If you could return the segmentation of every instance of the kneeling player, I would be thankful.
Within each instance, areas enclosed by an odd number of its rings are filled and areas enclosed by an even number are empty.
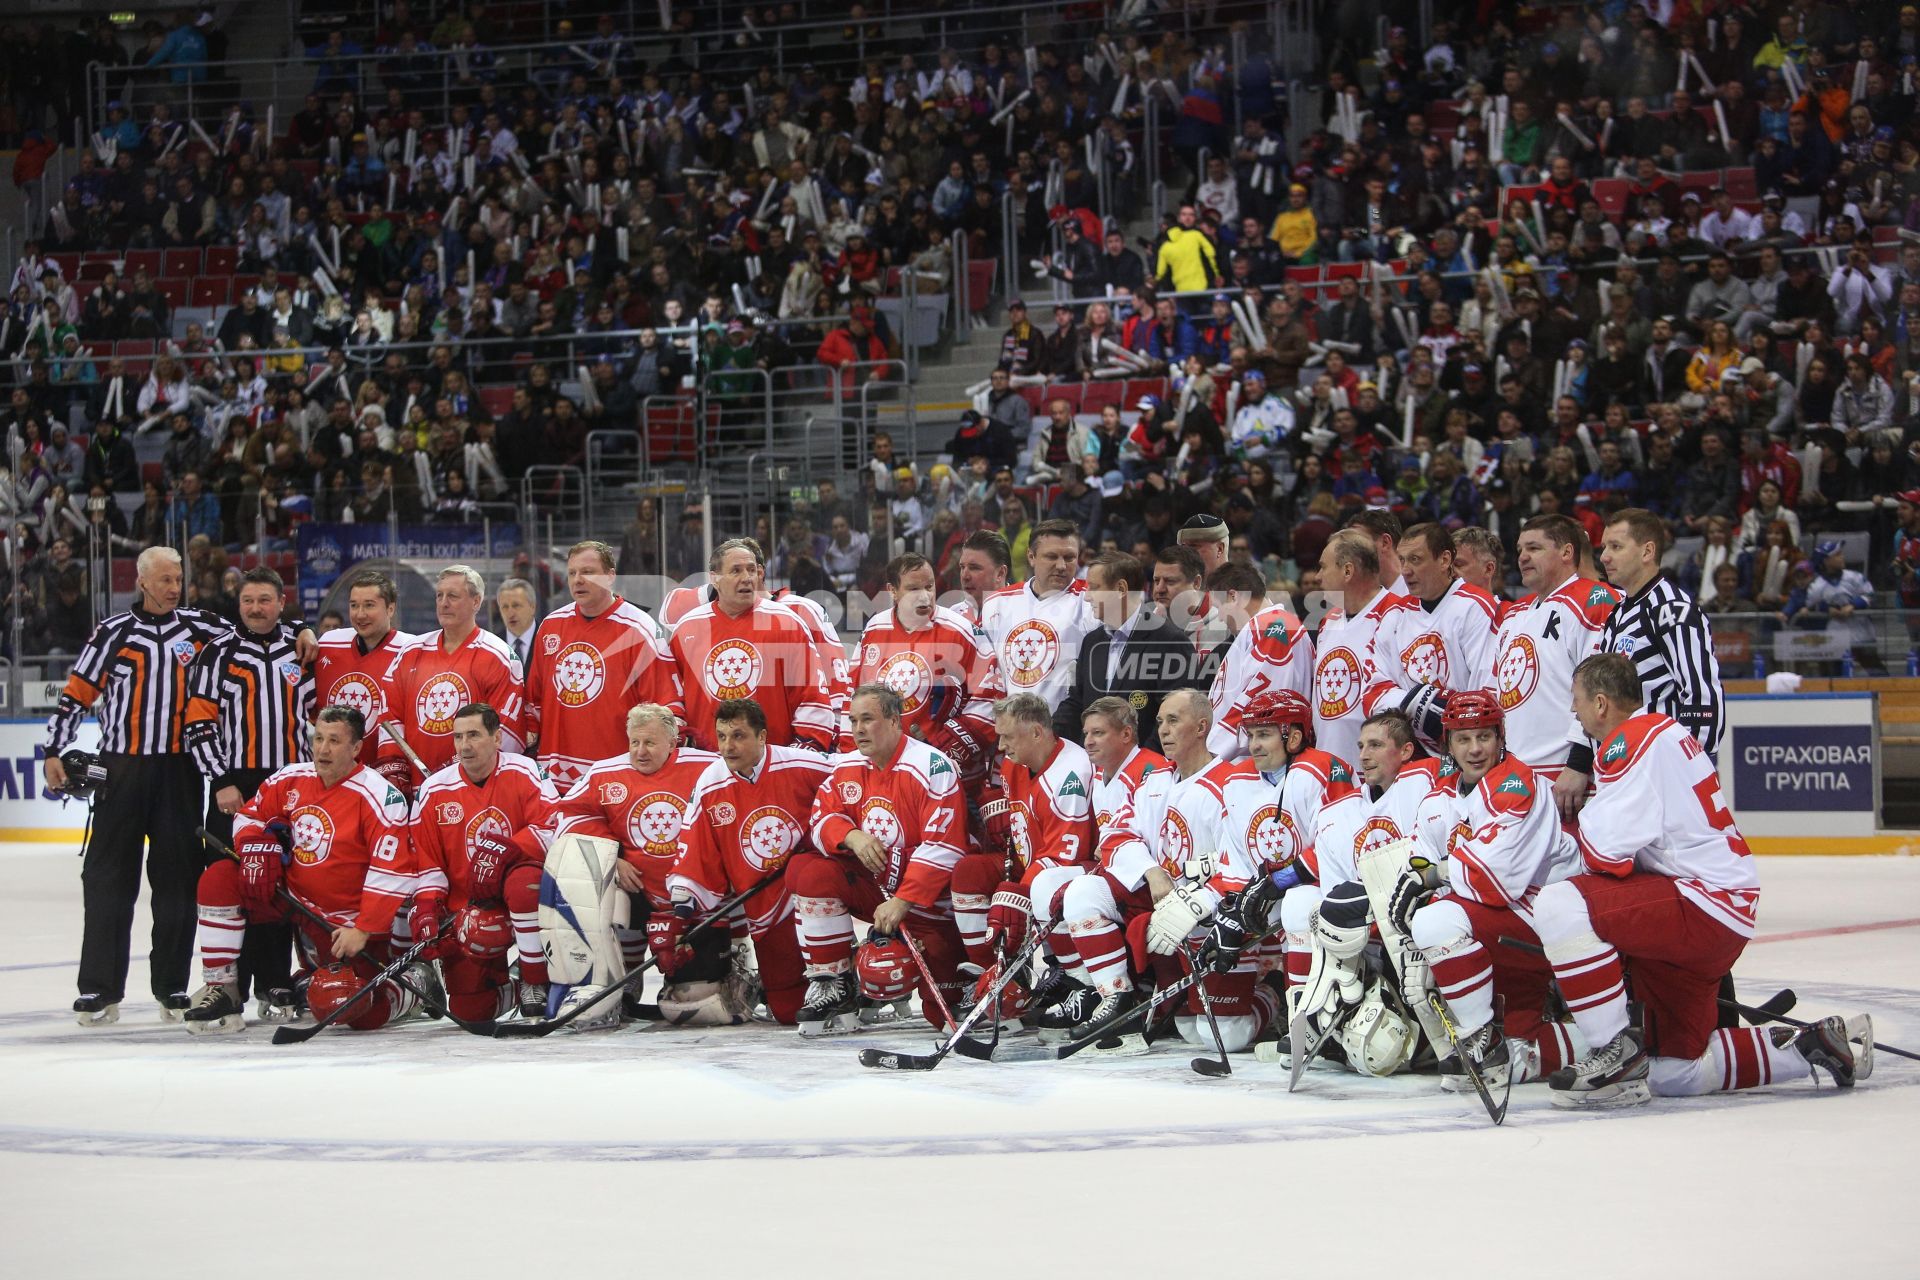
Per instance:
[[[1406,1000],[1417,1012],[1426,1009],[1427,970],[1450,1008],[1465,1051],[1494,1088],[1503,1083],[1509,1067],[1508,1038],[1521,1048],[1519,1080],[1536,1079],[1573,1059],[1575,1048],[1568,1029],[1543,1014],[1551,969],[1538,955],[1499,943],[1503,936],[1533,942],[1530,926],[1517,914],[1542,886],[1572,874],[1578,862],[1572,841],[1561,828],[1548,780],[1506,751],[1503,714],[1496,696],[1483,690],[1454,693],[1443,712],[1442,737],[1459,773],[1440,788],[1451,809],[1444,861],[1436,864],[1425,850],[1393,889],[1381,926],[1409,939],[1416,952],[1406,958],[1401,978]],[[1504,1025],[1494,1023],[1495,996],[1505,1003]],[[1441,1038],[1435,1048],[1444,1053],[1450,1046]]]
[[[833,757],[832,771],[815,796],[810,824],[814,850],[794,855],[786,870],[809,987],[797,1019],[803,1036],[853,1029],[883,1017],[875,1002],[891,1002],[899,1013],[916,985],[921,995],[923,1016],[939,1027],[937,994],[950,1005],[960,992],[956,968],[964,952],[953,920],[949,889],[952,873],[966,843],[965,818],[958,771],[949,757],[903,733],[901,699],[887,686],[867,683],[855,691],[850,706],[855,751]],[[854,916],[869,920],[884,943],[870,937],[864,949],[882,947],[878,957],[861,965],[858,985],[853,978]],[[919,945],[930,972],[921,975],[905,964],[897,934],[903,930]]]
[[[663,975],[675,983],[660,998],[662,1012],[678,1021],[733,1021],[744,1014],[735,982],[717,983],[692,977],[687,965],[702,953],[698,940],[691,949],[681,941],[694,917],[712,912],[723,899],[777,877],[743,902],[767,1008],[775,1020],[788,1026],[796,1023],[806,988],[796,931],[793,901],[784,872],[790,856],[809,845],[808,826],[815,795],[832,768],[828,758],[808,749],[768,745],[766,716],[755,700],[745,699],[721,703],[715,714],[715,739],[720,759],[705,770],[695,787],[682,831],[680,856],[666,882],[673,908],[650,919],[647,931]],[[726,925],[717,923],[700,937],[719,940],[725,955]]]
[[[715,753],[678,744],[681,729],[672,710],[663,704],[641,703],[629,709],[624,719],[629,752],[593,763],[556,806],[555,849],[562,837],[577,835],[618,841],[620,857],[609,865],[592,868],[612,875],[609,884],[582,867],[576,881],[584,902],[608,901],[604,911],[590,905],[602,934],[610,929],[619,944],[620,962],[612,962],[612,947],[604,936],[588,948],[607,957],[585,980],[596,987],[622,977],[645,957],[649,932],[667,930],[673,905],[667,881],[681,854],[684,818],[700,779],[720,760]],[[681,956],[678,944],[655,950],[682,984],[700,985],[686,1005],[672,985],[661,996],[661,1013],[670,1019],[710,1021],[716,1010],[705,999],[723,984],[734,994],[735,1010],[719,1022],[743,1021],[755,1001],[741,974],[736,982],[727,926],[704,932],[694,942],[695,957]],[[580,924],[557,913],[557,903],[546,906],[554,939],[571,938]],[[591,1027],[616,1022],[621,1010],[609,1006],[579,1020]],[[549,875],[548,898],[560,894],[560,882]],[[639,1001],[628,1000],[630,1013]]]
[[[406,801],[383,776],[358,762],[366,727],[358,709],[335,705],[320,711],[313,733],[313,762],[294,764],[270,776],[234,818],[237,860],[220,857],[200,877],[198,940],[205,981],[182,1019],[190,1033],[239,1031],[245,1023],[235,974],[241,941],[248,922],[285,919],[289,909],[275,897],[279,887],[336,926],[328,934],[302,916],[295,921],[303,952],[313,961],[353,966],[362,971],[358,982],[339,972],[309,983],[309,1004],[316,1017],[324,1016],[373,972],[363,952],[384,947],[397,911],[415,887],[406,851]],[[371,1030],[411,1010],[417,1001],[413,991],[390,985],[367,1002],[363,1013],[347,1021],[353,1027]],[[409,979],[416,987],[435,982],[427,965],[412,965]]]
[[[1069,975],[1090,985],[1098,999],[1075,1024],[1068,1021],[1088,1002],[1077,992],[1040,1021],[1046,1031],[1081,1030],[1125,1011],[1141,1000],[1129,962],[1129,950],[1166,980],[1186,972],[1176,953],[1194,963],[1187,949],[1224,897],[1244,888],[1254,873],[1252,850],[1261,843],[1258,828],[1267,791],[1251,761],[1218,761],[1207,748],[1212,712],[1204,693],[1181,689],[1163,699],[1158,716],[1162,747],[1174,767],[1146,775],[1129,804],[1101,837],[1101,870],[1069,881],[1060,910],[1079,964]],[[1269,1026],[1279,1007],[1278,994],[1263,984],[1257,959],[1244,955],[1228,974],[1207,974],[1202,983],[1214,1006],[1224,1046],[1230,1051],[1246,1048]],[[1176,1027],[1188,1042],[1212,1046],[1197,985],[1176,1017]]]
[[[1567,1004],[1594,1053],[1548,1077],[1556,1105],[1608,1107],[1646,1102],[1652,1094],[1683,1096],[1747,1088],[1809,1076],[1818,1067],[1845,1089],[1872,1069],[1872,1030],[1869,1018],[1829,1017],[1802,1031],[1780,1028],[1719,1028],[1719,987],[1754,932],[1759,888],[1754,860],[1723,798],[1714,764],[1691,735],[1666,715],[1642,712],[1643,692],[1631,659],[1613,653],[1586,658],[1575,671],[1572,705],[1584,732],[1596,742],[1596,793],[1580,813],[1576,840],[1586,872],[1541,889],[1528,912]],[[1646,1013],[1642,1032],[1628,1027],[1626,978]]]
[[[956,866],[952,882],[955,916],[973,973],[982,973],[992,962],[996,943],[1012,954],[1020,948],[1029,925],[1047,931],[1057,920],[1057,905],[1068,882],[1091,866],[1096,838],[1090,798],[1093,770],[1085,749],[1054,734],[1052,713],[1043,698],[1021,693],[996,702],[992,708],[998,741],[1005,756],[999,768],[1005,797],[981,808],[991,852],[967,854]],[[1017,1019],[1024,1002],[1015,994],[1010,1006],[1003,1004],[1002,1017]],[[1004,805],[1004,820],[988,810]]]
[[[547,1014],[547,973],[538,919],[541,866],[539,830],[553,822],[554,791],[531,757],[501,753],[501,720],[492,707],[483,703],[459,707],[451,722],[455,761],[427,777],[416,796],[409,833],[421,880],[412,915],[411,936],[417,941],[437,936],[450,1012],[477,1021],[495,1017],[517,1005],[524,1017]],[[519,969],[517,1001],[509,975],[508,948],[517,944]]]

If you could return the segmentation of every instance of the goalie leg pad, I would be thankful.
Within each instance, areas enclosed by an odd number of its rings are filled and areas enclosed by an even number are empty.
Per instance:
[[[621,853],[616,841],[572,834],[556,841],[547,853],[539,884],[538,917],[549,982],[571,986],[608,984],[624,977],[627,971],[617,930],[625,914],[628,895],[618,887],[614,872]]]
[[[676,1026],[723,1026],[742,1025],[751,1018],[751,1005],[743,1003],[744,994],[740,984],[729,979],[720,981],[696,981],[675,983],[661,990],[658,1002],[663,1019]]]
[[[1369,937],[1368,925],[1342,926],[1329,921],[1316,909],[1311,920],[1312,960],[1298,1008],[1314,1015],[1332,1014],[1342,1008],[1358,1005],[1364,993],[1363,956]]]

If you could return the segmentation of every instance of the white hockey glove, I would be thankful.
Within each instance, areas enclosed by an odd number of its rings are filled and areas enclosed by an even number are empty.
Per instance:
[[[1154,954],[1170,956],[1178,952],[1190,934],[1210,914],[1211,908],[1197,887],[1178,882],[1154,907],[1147,931],[1148,950]]]

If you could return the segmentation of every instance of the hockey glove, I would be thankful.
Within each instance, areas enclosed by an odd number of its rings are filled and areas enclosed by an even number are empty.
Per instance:
[[[1437,749],[1444,745],[1444,733],[1442,722],[1447,694],[1439,685],[1421,684],[1408,692],[1402,703],[1402,709],[1408,716],[1419,738],[1425,743]]]
[[[976,738],[961,725],[958,720],[949,720],[942,723],[929,724],[925,737],[927,744],[949,757],[962,774],[967,773],[980,758],[981,748]]]
[[[444,898],[437,895],[415,899],[411,912],[409,930],[410,945],[416,945],[429,939],[438,937],[445,928],[447,923]]]
[[[1387,905],[1387,916],[1393,927],[1403,936],[1411,937],[1411,921],[1416,911],[1435,895],[1439,886],[1439,875],[1433,864],[1423,857],[1415,856],[1394,886]]]
[[[1003,796],[983,802],[979,810],[982,826],[982,843],[991,852],[1004,853],[1012,851],[1012,816],[1010,802]]]
[[[1239,902],[1224,902],[1216,915],[1210,930],[1205,952],[1208,963],[1214,972],[1223,974],[1231,971],[1236,965],[1250,938]]]
[[[1196,887],[1178,883],[1153,908],[1147,932],[1148,949],[1153,954],[1169,956],[1176,954],[1193,931],[1208,915],[1210,910],[1205,898]]]
[[[285,818],[276,818],[267,824],[267,834],[280,842],[280,858],[283,863],[293,857],[293,828]]]
[[[274,895],[283,875],[286,853],[279,839],[269,830],[258,830],[240,840],[237,852],[240,864],[239,877],[240,904],[249,915],[256,915],[272,912]]]
[[[505,872],[512,857],[512,852],[505,837],[490,832],[477,835],[473,840],[469,876],[469,900],[475,902],[488,902],[498,900],[502,893]]]
[[[1009,953],[1017,952],[1023,944],[1031,916],[1031,902],[1025,891],[1017,884],[1008,883],[998,888],[992,898],[988,916],[989,938],[1001,940]]]
[[[683,941],[690,918],[690,912],[684,916],[677,907],[671,911],[656,911],[648,917],[645,928],[648,947],[662,976],[670,978],[692,957],[692,950]]]

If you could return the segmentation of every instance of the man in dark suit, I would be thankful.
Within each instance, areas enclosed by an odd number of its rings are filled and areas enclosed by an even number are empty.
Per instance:
[[[1139,746],[1158,750],[1157,714],[1162,698],[1177,688],[1206,688],[1195,648],[1188,634],[1143,597],[1145,571],[1136,557],[1111,551],[1094,559],[1087,569],[1087,597],[1105,623],[1124,618],[1118,625],[1103,625],[1083,637],[1073,685],[1055,713],[1055,733],[1080,744],[1082,713],[1098,698],[1115,695],[1130,703],[1139,719]]]

